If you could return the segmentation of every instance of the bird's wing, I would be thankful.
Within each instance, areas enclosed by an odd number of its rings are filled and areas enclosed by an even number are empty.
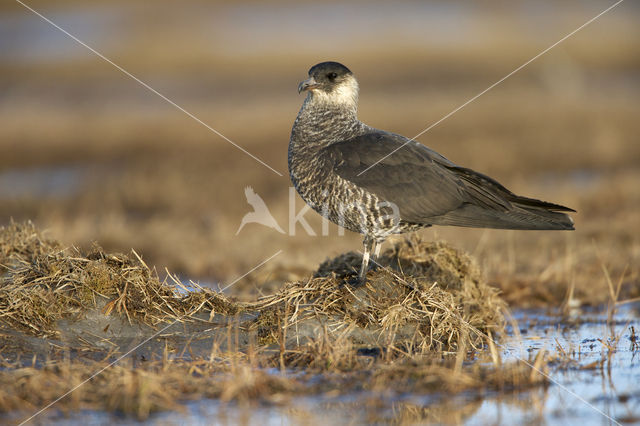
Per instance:
[[[447,167],[455,167],[455,164],[425,146],[396,134],[380,131],[373,131],[352,139],[325,147],[334,171],[343,178],[366,190],[375,194],[383,200],[394,203],[399,207],[401,219],[410,222],[424,222],[427,218],[444,214],[461,206],[467,198],[463,181]]]
[[[389,202],[395,203],[399,209],[401,219],[408,222],[456,225],[460,226],[529,227],[530,214],[521,210],[545,212],[550,211],[572,211],[566,207],[533,199],[517,196],[493,179],[475,171],[458,166],[441,155],[419,143],[396,134],[375,130],[347,141],[330,145],[326,149],[334,171],[343,178]],[[526,220],[512,216],[517,213],[527,216]],[[560,214],[551,213],[555,221],[555,215],[564,216]]]

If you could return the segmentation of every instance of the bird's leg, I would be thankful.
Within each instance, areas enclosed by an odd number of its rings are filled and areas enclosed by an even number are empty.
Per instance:
[[[372,249],[375,244],[375,239],[369,236],[365,236],[363,244],[364,246],[363,259],[359,275],[358,276],[358,280],[360,284],[364,283],[366,278],[366,274],[368,267],[370,256]]]
[[[372,260],[374,264],[378,264],[377,263],[381,249],[382,243],[384,241],[380,241],[376,239],[374,239],[373,248],[373,255]]]

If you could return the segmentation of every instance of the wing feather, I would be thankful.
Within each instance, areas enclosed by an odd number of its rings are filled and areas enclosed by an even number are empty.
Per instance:
[[[372,131],[349,140],[333,144],[325,148],[332,163],[333,171],[341,177],[389,202],[396,203],[403,221],[414,223],[522,229],[572,229],[573,223],[567,214],[557,212],[573,210],[563,206],[529,198],[517,196],[493,179],[476,171],[458,166],[441,155],[421,144],[396,134],[372,129]]]

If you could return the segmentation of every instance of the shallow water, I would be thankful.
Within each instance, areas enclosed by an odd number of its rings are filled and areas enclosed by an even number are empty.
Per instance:
[[[631,340],[631,326],[638,332],[640,323],[639,313],[628,306],[620,309],[609,326],[606,315],[590,312],[575,312],[573,318],[575,322],[559,322],[556,318],[534,312],[519,312],[516,316],[520,329],[526,332],[520,341],[512,336],[504,343],[502,354],[504,360],[526,358],[526,353],[544,348],[552,352],[566,351],[576,362],[564,367],[557,365],[550,372],[551,385],[535,404],[519,406],[503,402],[500,398],[485,401],[470,420],[470,424],[493,422],[501,418],[521,424],[532,419],[539,419],[549,424],[595,424],[640,423],[640,347],[634,346]],[[605,344],[610,344],[618,336],[620,342],[610,354]],[[530,395],[523,394],[523,401],[528,396],[534,399],[534,393]]]
[[[471,5],[464,7],[446,3],[427,3],[403,2],[393,5],[380,1],[363,8],[361,2],[340,2],[329,8],[321,4],[306,4],[288,3],[211,5],[205,4],[183,5],[176,14],[188,20],[191,29],[215,41],[224,39],[220,46],[227,55],[263,55],[265,51],[290,53],[293,44],[306,46],[314,51],[335,52],[347,36],[351,43],[369,44],[371,28],[397,38],[449,45],[475,42],[464,31],[472,26],[472,18],[479,10]],[[59,62],[76,60],[90,55],[87,51],[33,14],[18,8],[19,14],[0,16],[0,59],[26,63]],[[125,43],[136,29],[128,18],[131,13],[141,13],[137,7],[101,6],[62,8],[53,12],[45,12],[48,18],[98,50],[107,51]]]
[[[63,198],[72,196],[78,193],[82,188],[83,180],[86,176],[86,169],[76,166],[61,166],[59,167],[50,167],[23,169],[9,169],[0,172],[0,200],[27,197],[36,197],[41,199],[52,198]]]
[[[25,10],[17,9],[18,13],[6,13],[0,16],[0,59],[13,62],[38,64],[43,63],[61,63],[87,57],[88,53],[66,35],[57,30],[34,14]],[[53,11],[43,11],[50,20],[62,28],[80,35],[83,40],[90,45],[112,46],[127,42],[125,35],[114,29],[123,16],[113,7],[94,6],[90,8],[77,8],[73,9],[63,8]]]
[[[186,413],[161,413],[152,416],[145,424],[209,424],[213,422],[225,424],[323,424],[343,424],[384,423],[398,420],[402,415],[414,422],[459,422],[470,425],[499,424],[524,424],[528,423],[600,425],[605,424],[640,424],[640,348],[631,341],[631,327],[640,331],[640,314],[636,307],[628,305],[621,307],[608,323],[606,314],[601,311],[574,311],[568,319],[535,310],[515,312],[520,337],[510,327],[509,334],[500,344],[502,362],[529,358],[530,354],[545,348],[551,355],[568,353],[551,363],[549,371],[550,385],[522,392],[492,392],[482,395],[476,393],[421,395],[405,395],[389,400],[384,396],[361,392],[339,397],[325,395],[299,397],[281,406],[258,406],[249,408],[207,400],[186,403]],[[84,411],[67,418],[47,418],[48,422],[71,424],[106,423],[115,421],[126,424],[141,424],[130,420],[109,414]],[[610,353],[605,344],[617,338],[619,342]],[[407,412],[414,414],[408,418]]]

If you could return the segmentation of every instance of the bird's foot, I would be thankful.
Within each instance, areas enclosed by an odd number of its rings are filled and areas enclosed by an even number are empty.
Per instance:
[[[351,276],[345,277],[345,282],[350,285],[354,287],[358,287],[364,285],[366,282],[366,275],[364,276],[357,275],[353,275]],[[367,270],[369,270],[367,272],[379,270],[380,266],[376,264],[373,264],[368,266]]]
[[[366,282],[366,277],[362,277],[355,275],[357,276],[346,277],[345,279],[345,283],[353,287],[358,287],[363,286]]]

